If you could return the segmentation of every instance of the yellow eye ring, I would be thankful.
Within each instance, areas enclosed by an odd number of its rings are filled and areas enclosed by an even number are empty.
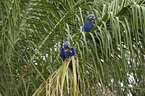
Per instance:
[[[89,17],[90,20],[92,17]]]

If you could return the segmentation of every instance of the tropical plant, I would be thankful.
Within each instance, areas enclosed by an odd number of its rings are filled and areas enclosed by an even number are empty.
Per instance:
[[[145,95],[145,20],[145,0],[1,0],[0,3],[0,68],[0,94],[3,96],[29,96],[34,95],[46,96],[53,95],[61,96],[68,95],[75,96],[79,95],[86,96],[101,96],[105,95],[110,96],[126,95],[141,96]],[[63,62],[59,54],[61,47],[66,40],[70,41],[72,46],[74,46],[77,52],[77,56],[71,58],[74,67],[72,72],[68,67],[69,62]],[[87,14],[95,14],[97,26],[94,26],[90,33],[84,32],[83,27]]]

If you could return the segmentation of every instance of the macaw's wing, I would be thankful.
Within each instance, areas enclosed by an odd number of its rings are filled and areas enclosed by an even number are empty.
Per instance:
[[[60,55],[64,62],[65,58],[65,55],[64,48],[61,48]]]
[[[62,47],[60,51],[60,55],[63,59],[64,50]]]
[[[84,26],[84,30],[87,32],[90,32],[93,26],[96,25],[96,23],[93,24],[95,25],[93,25],[91,21],[87,20]]]
[[[73,54],[74,55],[76,55],[76,51],[74,47],[72,48]]]

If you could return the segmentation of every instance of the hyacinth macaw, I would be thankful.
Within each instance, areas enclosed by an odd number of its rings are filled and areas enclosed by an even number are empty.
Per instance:
[[[76,55],[76,51],[74,47],[72,45],[71,47],[69,41],[65,41],[67,42],[64,42],[64,45],[61,49],[60,53],[61,57],[63,60],[64,61],[65,60],[69,60],[69,58],[75,55]],[[70,61],[69,66],[71,69],[72,70],[73,70],[72,61]],[[78,74],[76,70],[76,74],[78,78]],[[77,79],[77,82],[79,82],[79,79]],[[80,85],[79,83],[79,87],[80,89]]]
[[[67,42],[64,42],[64,45],[61,49],[60,53],[61,57],[63,60],[63,62],[66,58],[67,60],[74,55],[76,55],[76,51],[74,47],[72,45],[71,47],[69,41],[65,41]]]
[[[74,47],[72,45],[71,47],[69,41],[65,41],[67,42],[64,42],[64,46],[61,48],[60,55],[64,62],[64,60],[69,60],[69,58],[70,58],[75,55],[76,55],[76,51]],[[72,70],[73,70],[72,65],[72,61],[70,61],[69,66],[71,69]]]
[[[95,19],[95,15],[93,14],[89,14],[86,18],[86,22],[84,26],[84,30],[87,32],[90,32],[93,26],[96,26]]]

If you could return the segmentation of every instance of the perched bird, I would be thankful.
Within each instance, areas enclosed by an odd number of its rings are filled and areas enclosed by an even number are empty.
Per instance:
[[[64,62],[65,58],[67,60],[69,60],[69,58],[75,55],[76,55],[76,51],[74,47],[72,45],[71,47],[69,41],[65,41],[67,42],[64,42],[64,45],[61,49],[60,53],[61,57],[63,60]]]
[[[66,60],[66,61],[70,59],[72,56],[76,55],[76,51],[74,47],[72,45],[71,47],[69,41],[65,41],[64,44],[64,45],[61,49],[60,53],[61,57],[63,60],[63,61]],[[72,72],[73,70],[72,59],[69,64],[69,68],[70,68]],[[78,77],[78,73],[76,69],[77,83],[79,84],[79,88],[81,88],[80,85]]]
[[[93,26],[96,26],[95,19],[95,15],[93,14],[89,14],[86,18],[86,22],[84,26],[84,30],[87,32],[90,32]]]

